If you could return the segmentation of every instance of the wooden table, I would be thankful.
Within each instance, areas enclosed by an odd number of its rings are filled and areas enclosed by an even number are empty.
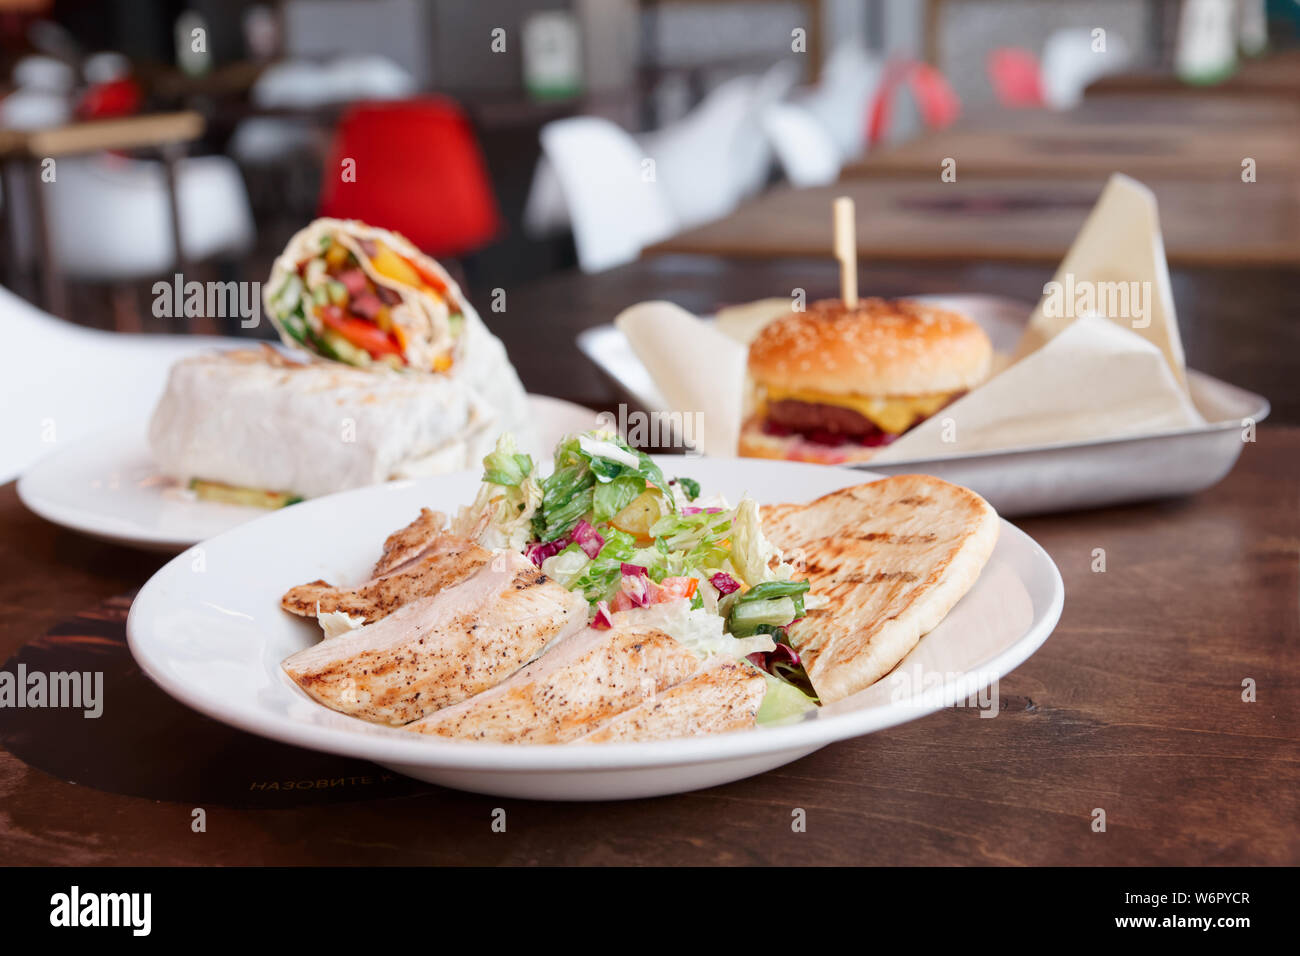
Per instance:
[[[1195,84],[1184,81],[1169,69],[1152,68],[1131,70],[1102,77],[1090,84],[1085,92],[1087,97],[1152,93],[1196,96],[1209,92],[1222,95],[1245,97],[1262,95],[1300,97],[1300,50],[1293,49],[1270,54],[1260,58],[1242,60],[1234,73],[1222,81],[1214,84]]]
[[[1172,96],[1157,92],[1087,97],[1075,107],[1061,111],[1034,108],[1002,109],[981,114],[981,118],[1002,129],[1059,129],[1093,125],[1120,124],[1140,129],[1150,124],[1168,124],[1199,127],[1209,126],[1230,128],[1234,133],[1241,126],[1293,125],[1300,120],[1300,99],[1276,95],[1265,94],[1243,97],[1220,92],[1214,89],[1199,88],[1199,96]]]
[[[1053,180],[1102,177],[1118,171],[1153,183],[1177,178],[1216,182],[1241,180],[1243,158],[1255,160],[1257,179],[1295,180],[1300,173],[1300,122],[1224,126],[1219,124],[1195,125],[1156,120],[1138,126],[1132,122],[1076,122],[1043,113],[1036,122],[1017,117],[1014,122],[1003,124],[1002,113],[984,123],[977,116],[955,128],[929,133],[899,145],[874,151],[842,170],[842,178],[895,176],[938,177],[943,163],[954,160],[957,180],[972,177],[1033,177]]]
[[[1277,380],[1275,425],[1266,423],[1223,484],[1190,499],[1021,521],[1055,559],[1066,582],[1066,606],[1058,629],[1039,652],[1000,683],[1000,716],[989,721],[968,708],[951,709],[894,729],[835,745],[764,776],[680,797],[607,804],[531,803],[418,787],[400,796],[365,799],[380,771],[358,783],[355,801],[265,809],[136,796],[71,785],[0,750],[0,859],[13,863],[141,864],[462,863],[1161,864],[1300,863],[1300,760],[1297,592],[1300,531],[1295,479],[1300,456],[1300,410],[1295,401],[1297,284],[1284,271],[1175,273],[1191,363],[1253,388]],[[835,287],[835,264],[816,260],[743,261],[667,255],[594,276],[564,275],[509,291],[510,309],[492,318],[529,388],[610,409],[619,397],[571,347],[572,335],[653,294],[699,310],[803,287],[822,296]],[[71,615],[142,584],[164,558],[95,542],[55,528],[23,510],[11,485],[0,490],[0,656],[7,656]],[[964,290],[1031,298],[1052,270],[1030,264],[863,264],[861,285],[881,294]],[[238,790],[243,749],[235,747],[211,768],[191,766],[173,751],[132,753],[127,760],[169,763],[168,776],[200,778],[206,770]],[[189,829],[193,806],[206,808],[208,833],[199,837]],[[791,809],[808,812],[807,833],[791,833]],[[1107,810],[1108,833],[1089,830],[1097,806]],[[508,812],[507,834],[490,830],[495,807]],[[1242,703],[1241,683],[1255,680],[1259,702]],[[1095,548],[1107,549],[1106,573],[1091,570]]]
[[[673,236],[646,249],[645,255],[690,254],[760,257],[831,256],[831,202],[844,194],[856,200],[858,255],[865,262],[924,259],[1058,263],[1072,243],[1104,185],[1104,179],[963,178],[959,167],[958,182],[941,182],[936,168],[934,176],[844,180],[832,186],[806,189],[778,188],[746,203],[722,219]],[[1174,265],[1234,265],[1293,266],[1300,264],[1300,181],[1288,174],[1276,179],[1262,172],[1260,182],[1246,183],[1227,169],[1222,181],[1160,180],[1150,183],[1157,196],[1167,256]]]
[[[183,271],[184,255],[181,239],[180,211],[176,188],[176,165],[186,145],[203,135],[204,118],[192,110],[75,123],[53,128],[28,131],[5,131],[0,138],[0,164],[26,181],[37,212],[35,223],[38,231],[40,284],[44,309],[56,315],[66,314],[65,293],[59,272],[56,252],[49,232],[41,165],[44,160],[114,150],[156,150],[161,153],[167,184],[169,218],[178,271]],[[5,217],[7,251],[11,254],[17,229],[15,203],[7,203]],[[10,275],[17,271],[11,262]]]

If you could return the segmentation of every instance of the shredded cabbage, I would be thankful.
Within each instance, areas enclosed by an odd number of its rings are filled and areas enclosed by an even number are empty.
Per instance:
[[[555,580],[563,586],[571,589],[591,561],[577,544],[571,544],[562,551],[544,560],[541,566],[543,573]]]
[[[495,449],[484,460],[485,475],[474,502],[460,509],[451,526],[452,532],[467,537],[490,549],[523,551],[531,539],[531,522],[542,500],[542,490],[535,477],[530,456],[519,453],[513,435],[505,432],[499,439]]]
[[[761,634],[745,638],[737,638],[725,632],[723,618],[702,608],[692,608],[689,602],[683,598],[659,603],[649,607],[617,612],[612,617],[615,626],[623,625],[657,627],[684,645],[699,657],[704,658],[720,655],[729,658],[742,659],[753,653],[766,653],[775,649],[775,643],[769,635]]]
[[[739,576],[749,588],[767,581],[789,580],[795,569],[785,561],[782,552],[768,541],[762,531],[759,507],[751,497],[745,496],[737,507],[731,526],[731,548],[730,561]]]
[[[591,458],[602,458],[625,466],[635,470],[640,468],[641,463],[636,455],[620,447],[613,442],[602,437],[604,433],[597,432],[592,435],[583,434],[577,437],[578,447]]]

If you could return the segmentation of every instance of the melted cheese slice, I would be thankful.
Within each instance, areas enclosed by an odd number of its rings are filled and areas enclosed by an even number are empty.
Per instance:
[[[946,404],[954,393],[940,393],[916,396],[882,397],[829,393],[810,390],[792,391],[768,389],[765,401],[793,400],[812,404],[830,405],[851,409],[869,420],[887,433],[899,435],[916,421],[931,416]]]

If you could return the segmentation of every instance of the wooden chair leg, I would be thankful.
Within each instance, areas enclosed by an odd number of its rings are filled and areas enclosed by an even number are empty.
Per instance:
[[[114,282],[109,287],[112,309],[113,329],[118,332],[139,333],[144,332],[143,314],[141,310],[141,303],[136,286],[130,283]]]

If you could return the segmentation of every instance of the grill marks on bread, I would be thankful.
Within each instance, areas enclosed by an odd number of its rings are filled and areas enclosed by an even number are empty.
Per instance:
[[[805,505],[781,505],[763,508],[764,532],[797,566],[796,576],[807,576],[813,593],[826,596],[827,607],[813,610],[788,631],[821,698],[835,701],[867,687],[894,668],[925,633],[934,628],[973,584],[996,543],[999,522],[993,508],[971,491],[928,476],[906,475],[843,489]]]

